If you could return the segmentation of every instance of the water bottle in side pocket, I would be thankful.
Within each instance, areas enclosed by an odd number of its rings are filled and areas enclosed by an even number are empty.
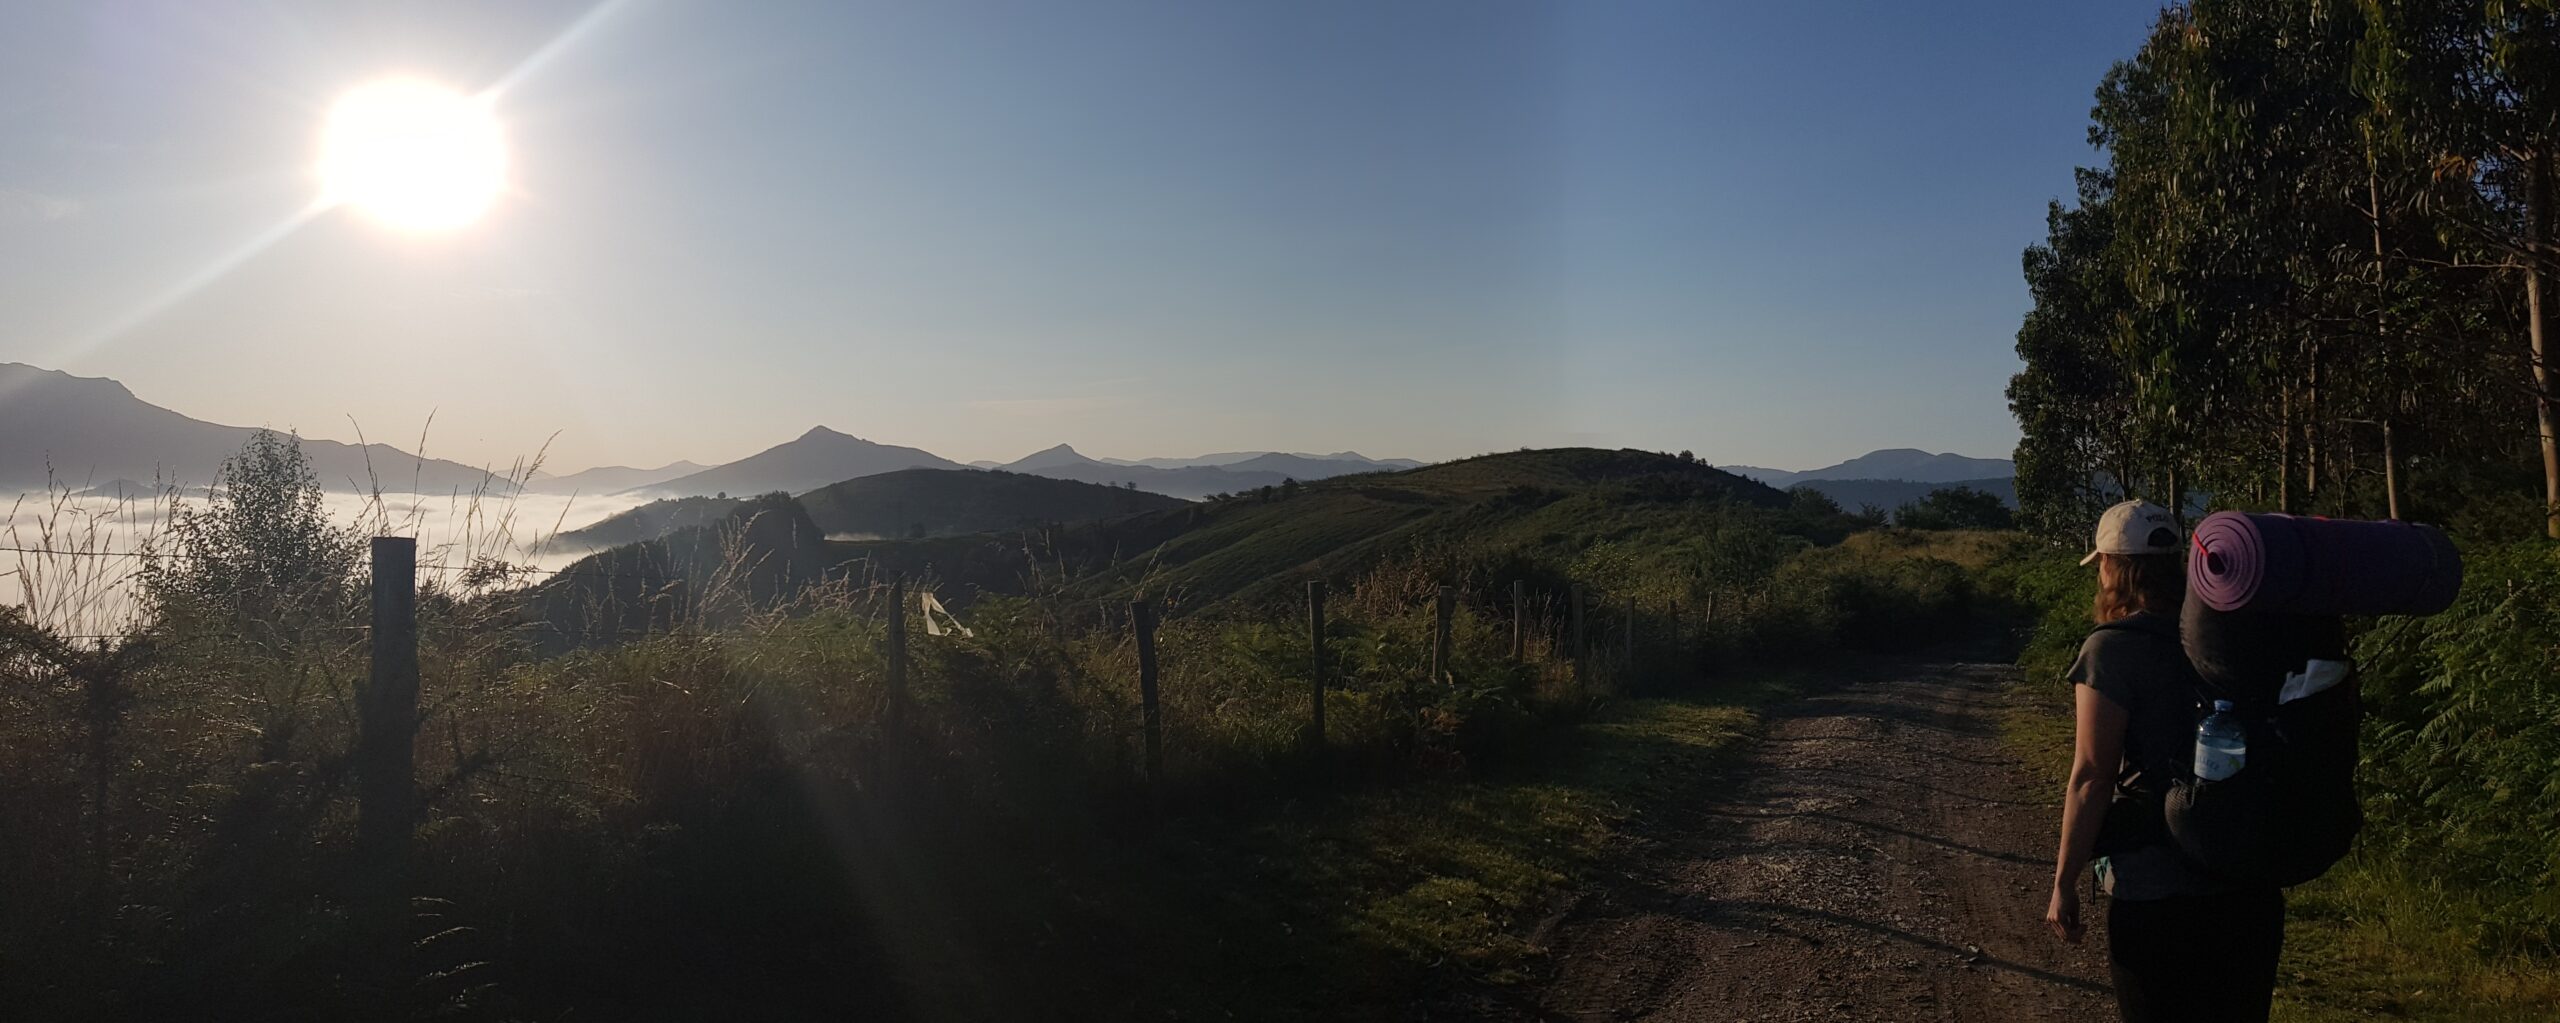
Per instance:
[[[2213,712],[2198,725],[2193,770],[2196,778],[2207,782],[2227,779],[2242,769],[2246,758],[2245,730],[2233,711],[2234,704],[2228,700],[2216,700],[2213,704]]]

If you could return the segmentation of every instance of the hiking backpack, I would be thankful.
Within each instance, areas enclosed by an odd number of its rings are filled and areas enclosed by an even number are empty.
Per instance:
[[[2099,626],[2100,630],[2132,631],[2180,645],[2197,723],[2208,714],[2214,700],[2230,700],[2246,732],[2247,752],[2244,768],[2225,780],[2200,780],[2192,774],[2192,757],[2181,758],[2167,779],[2138,778],[2119,789],[2100,846],[2115,852],[2164,840],[2192,863],[2213,875],[2249,884],[2288,887],[2316,879],[2347,854],[2363,820],[2355,783],[2361,708],[2353,673],[2328,689],[2287,703],[2277,702],[2286,677],[2313,659],[2345,661],[2343,631],[2337,618],[2215,611],[2190,598],[2176,629],[2156,620],[2125,619]],[[2119,826],[2119,811],[2131,818]]]

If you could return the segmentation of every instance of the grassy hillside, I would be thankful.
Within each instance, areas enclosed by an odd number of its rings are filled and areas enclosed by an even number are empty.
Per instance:
[[[1186,502],[1159,494],[1005,471],[912,469],[851,479],[805,493],[798,498],[815,523],[828,534],[891,538],[981,533],[1099,519],[1186,507]]]
[[[606,518],[583,528],[560,533],[554,540],[561,546],[573,549],[595,549],[630,544],[665,536],[678,530],[708,525],[721,520],[746,502],[739,499],[716,497],[684,497],[657,500]]]
[[[1115,598],[1142,589],[1169,594],[1182,604],[1283,598],[1308,579],[1343,578],[1394,555],[1428,549],[1486,567],[1626,557],[1628,571],[1647,578],[1648,589],[1672,596],[1709,564],[1777,559],[1798,548],[1837,541],[1850,526],[1834,509],[1800,506],[1785,493],[1697,462],[1647,452],[1552,449],[1489,455],[1402,472],[1341,478],[1071,528],[914,542],[836,544],[838,559],[938,580],[955,595],[1064,591],[1072,595]]]
[[[809,491],[797,499],[824,535],[863,539],[918,538],[998,532],[1180,508],[1188,502],[1159,494],[1010,472],[916,468],[859,477]],[[573,549],[601,549],[666,537],[681,530],[715,525],[750,503],[744,499],[708,496],[661,499],[607,518],[589,526],[560,534],[556,542]]]

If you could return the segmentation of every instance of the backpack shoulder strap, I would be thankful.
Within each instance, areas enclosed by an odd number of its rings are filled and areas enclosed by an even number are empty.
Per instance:
[[[2228,696],[2200,675],[2188,660],[2176,622],[2160,614],[2138,614],[2101,624],[2094,628],[2092,634],[2115,631],[2144,635],[2169,644],[2176,649],[2176,663],[2185,669],[2186,681],[2199,703]]]
[[[2179,641],[2176,624],[2162,616],[2150,614],[2137,614],[2100,624],[2093,629],[2093,633],[2116,631],[2129,632],[2146,635],[2174,643]]]

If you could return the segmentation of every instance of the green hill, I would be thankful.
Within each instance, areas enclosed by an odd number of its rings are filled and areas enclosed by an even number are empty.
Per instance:
[[[906,519],[930,497],[945,497],[954,475],[983,477],[962,486],[1105,488],[1025,476],[921,470],[855,480],[790,503],[773,494],[752,504],[777,524],[758,533],[746,529],[751,510],[743,507],[721,523],[598,554],[544,587],[545,618],[569,632],[607,603],[624,609],[682,577],[701,590],[712,549],[737,562],[788,564],[792,579],[821,574],[870,578],[893,573],[929,581],[955,604],[981,593],[1037,593],[1113,601],[1141,590],[1172,596],[1180,607],[1286,600],[1308,579],[1348,579],[1400,553],[1430,551],[1438,562],[1483,566],[1482,576],[1560,581],[1563,571],[1604,567],[1622,585],[1678,593],[1708,572],[1726,573],[1738,563],[1772,564],[1797,550],[1839,542],[1855,524],[1831,505],[1813,503],[1698,462],[1647,452],[1552,449],[1490,455],[1395,473],[1367,474],[1068,525],[1026,524],[962,536],[811,542],[810,529],[840,536],[847,508]],[[602,587],[585,577],[598,569],[643,577]],[[643,616],[617,609],[602,615],[625,629]],[[774,551],[716,539],[723,535],[777,543]],[[1136,501],[1153,496],[1118,490]]]
[[[1081,482],[1000,471],[929,469],[906,469],[850,479],[802,494],[798,499],[815,525],[827,535],[857,539],[913,538],[975,534],[1105,518],[1185,507],[1189,502],[1158,494]],[[680,530],[715,524],[749,503],[742,498],[685,497],[654,501],[559,536],[556,541],[567,547],[596,550],[670,536]]]
[[[1800,510],[1788,494],[1701,463],[1648,452],[1552,449],[1488,455],[1406,471],[1320,481],[1159,512],[1019,535],[990,535],[907,541],[831,544],[840,560],[866,559],[877,569],[935,578],[948,596],[1042,590],[1099,598],[1123,596],[1138,589],[1174,594],[1190,605],[1223,600],[1255,601],[1283,596],[1308,579],[1345,577],[1395,552],[1424,545],[1465,548],[1476,560],[1560,563],[1611,550],[1644,552],[1660,572],[1670,573],[1714,555],[1710,548],[1742,527],[1790,548],[1836,541],[1849,526],[1834,510]]]
[[[1186,507],[1188,502],[1154,493],[996,470],[909,469],[850,479],[799,495],[812,520],[830,535],[893,538],[981,533],[1107,518]]]

